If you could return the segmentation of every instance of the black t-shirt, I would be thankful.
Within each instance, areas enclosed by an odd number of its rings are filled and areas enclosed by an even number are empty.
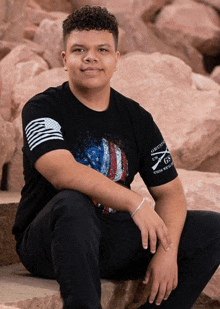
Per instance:
[[[97,170],[114,181],[120,183],[129,188],[138,171],[147,186],[158,186],[173,180],[177,175],[170,154],[159,130],[149,113],[132,100],[111,89],[109,108],[105,111],[99,112],[90,109],[81,103],[72,93],[67,82],[58,87],[48,89],[29,100],[23,109],[22,114],[24,141],[23,152],[23,158],[25,185],[22,191],[22,197],[18,209],[13,231],[17,240],[39,212],[58,192],[34,167],[36,160],[47,152],[58,149],[66,149],[70,151],[77,161]]]

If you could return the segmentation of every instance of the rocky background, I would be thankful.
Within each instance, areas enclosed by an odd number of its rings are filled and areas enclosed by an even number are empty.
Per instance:
[[[90,0],[0,0],[0,191],[20,191],[23,185],[22,158],[22,143],[21,112],[23,106],[29,98],[51,86],[56,86],[67,80],[67,74],[62,67],[60,54],[62,50],[62,22],[72,10],[86,4],[106,6],[117,16],[120,28],[120,40],[119,49],[122,55],[116,72],[112,80],[112,87],[137,101],[152,114],[166,140],[183,183],[189,209],[210,209],[220,212],[220,48],[220,0]],[[220,271],[217,271],[206,291],[207,295],[220,301]],[[143,195],[148,194],[138,176],[132,187]]]

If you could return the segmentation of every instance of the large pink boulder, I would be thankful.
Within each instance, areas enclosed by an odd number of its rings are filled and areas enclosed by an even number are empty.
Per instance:
[[[35,25],[39,26],[41,22],[45,19],[55,20],[60,19],[64,20],[68,15],[67,13],[61,12],[56,11],[50,12],[40,9],[33,8],[31,7],[27,7],[27,18],[30,23]]]
[[[119,51],[123,54],[130,52],[140,51],[148,53],[159,52],[165,54],[169,54],[177,57],[181,59],[193,69],[193,71],[202,74],[206,74],[204,68],[202,55],[192,46],[189,43],[184,37],[180,36],[175,36],[173,32],[170,30],[163,33],[153,24],[150,23],[146,24],[141,20],[140,16],[136,15],[132,16],[124,11],[120,11],[118,12],[114,12],[118,20],[120,28],[122,28],[125,33],[123,37],[119,41]]]
[[[35,77],[31,80],[27,80],[22,83],[15,85],[13,89],[12,98],[12,104],[13,110],[15,111],[15,115],[16,119],[19,116],[24,105],[29,99],[40,92],[44,91],[45,90],[50,87],[55,87],[59,85],[68,80],[68,75],[64,68],[53,68],[55,69],[48,70],[42,73]]]
[[[193,81],[191,68],[178,58],[157,53],[151,54],[135,53],[126,55],[119,60],[118,69],[112,79],[112,86],[117,90],[137,101],[147,110],[151,113],[162,132],[173,156],[175,162],[178,167],[189,169],[196,169],[204,161],[220,152],[219,142],[220,128],[220,103],[219,90],[196,90]],[[216,164],[216,171],[220,168]]]
[[[128,11],[132,12],[133,6],[133,1],[137,1],[135,0],[119,0],[121,1],[115,0],[70,0],[74,8],[79,8],[85,5],[98,6],[96,5],[100,6],[105,7],[110,10],[116,10],[116,11],[120,10],[124,10],[125,9],[128,13]]]
[[[66,0],[35,0],[36,4],[40,6],[43,9],[47,11],[58,11],[67,12],[71,12],[73,8],[71,2],[72,1]],[[33,2],[32,0],[32,4],[33,6]]]
[[[219,84],[220,84],[220,65],[218,66],[216,66],[212,72],[210,76],[213,80]]]
[[[137,15],[141,16],[142,19],[146,22],[151,22],[153,19],[156,13],[164,7],[164,6],[173,2],[173,0],[156,0],[158,1],[152,0],[147,0],[149,1],[143,0],[135,0],[133,3],[133,12]]]
[[[216,55],[219,53],[220,35],[220,21],[218,13],[213,9],[204,4],[191,1],[186,1],[186,3],[174,3],[170,5],[164,7],[156,19],[156,26],[162,31],[166,32],[167,29],[175,30],[177,37],[179,33],[183,34],[189,41],[195,47],[203,54],[210,55]]]
[[[45,62],[42,58],[31,51],[26,45],[22,44],[13,49],[10,53],[1,60],[0,65],[1,92],[0,95],[0,108],[6,108],[4,107],[10,108],[11,104],[11,97],[12,89],[15,84],[22,82],[27,79],[32,78],[37,75],[41,72],[47,70],[49,65]]]
[[[218,10],[219,12],[220,10],[220,4],[219,0],[193,0],[195,1],[203,3],[208,5]]]
[[[47,19],[44,19],[41,23],[39,28],[36,32],[35,36],[34,37],[34,42],[38,44],[42,45],[45,51],[43,56],[45,60],[49,63],[50,67],[54,68],[55,67],[60,67],[64,64],[62,64],[61,53],[63,49],[63,45],[62,24],[63,20],[55,20],[55,21]]]
[[[8,41],[22,41],[24,28],[25,27],[26,19],[26,11],[27,1],[29,0],[20,0],[18,1],[1,1],[0,10],[0,39],[2,39]]]

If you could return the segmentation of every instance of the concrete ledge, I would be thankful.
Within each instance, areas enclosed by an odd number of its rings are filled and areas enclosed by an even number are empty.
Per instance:
[[[62,302],[59,291],[59,286],[55,280],[50,280],[33,277],[27,271],[22,264],[13,264],[15,265],[5,266],[0,268],[0,309],[10,309],[10,306],[22,309],[62,309]],[[148,291],[146,287],[139,281],[114,281],[102,280],[102,309],[136,309],[147,299]],[[220,302],[212,300],[202,293],[197,302],[193,307],[193,309],[220,309]]]
[[[0,253],[1,251],[0,258],[0,266],[19,262],[19,259],[16,253],[15,248],[15,241],[13,236],[11,232],[12,227],[14,223],[14,219],[16,214],[17,208],[20,198],[20,193],[9,192],[5,191],[0,191]]]

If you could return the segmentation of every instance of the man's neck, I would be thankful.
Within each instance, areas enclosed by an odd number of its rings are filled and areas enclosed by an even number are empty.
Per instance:
[[[110,96],[110,86],[100,89],[79,89],[70,84],[69,83],[70,89],[76,98],[83,104],[92,110],[101,112],[107,110],[109,106]]]

